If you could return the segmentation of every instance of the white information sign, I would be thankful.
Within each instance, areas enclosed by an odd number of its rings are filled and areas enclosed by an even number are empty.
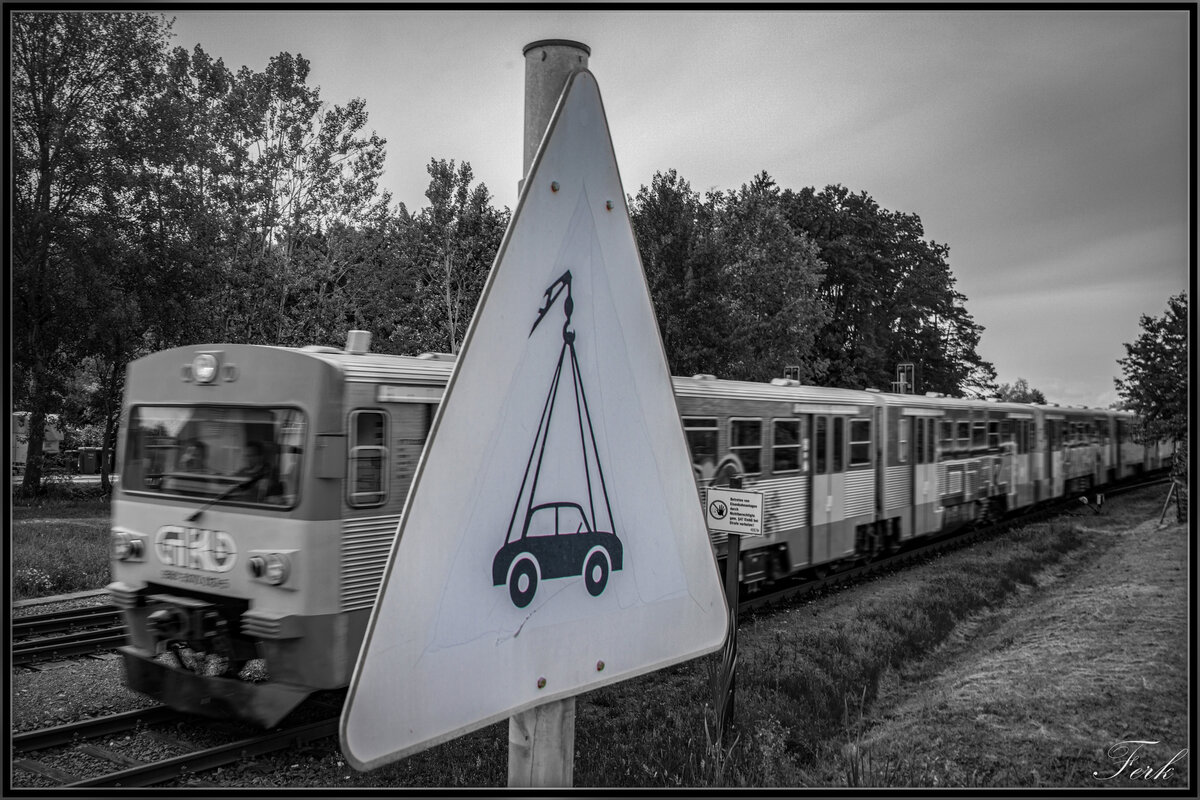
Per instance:
[[[716,488],[708,488],[705,508],[707,525],[710,531],[749,536],[758,536],[763,534],[763,496],[761,492]]]
[[[729,618],[697,494],[691,463],[596,81],[588,71],[570,77],[531,167],[436,417],[412,486],[344,705],[340,731],[343,753],[357,769],[371,769],[536,706],[709,653],[723,645]]]

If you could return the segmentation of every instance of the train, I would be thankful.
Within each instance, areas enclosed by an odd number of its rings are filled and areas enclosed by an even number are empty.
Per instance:
[[[16,411],[11,414],[10,445],[10,474],[20,474],[24,472],[27,460],[31,413],[27,411]],[[61,445],[63,438],[63,426],[58,414],[48,414],[45,418],[42,450],[45,455],[56,455],[61,452]]]
[[[176,347],[132,361],[127,370],[112,508],[110,598],[123,613],[128,643],[120,648],[127,687],[179,710],[273,727],[312,693],[348,686],[385,569],[412,479],[456,359],[448,354],[406,356],[372,353],[369,333],[351,330],[344,348],[217,344]],[[806,386],[785,378],[759,384],[698,375],[671,379],[702,506],[710,487],[736,486],[763,494],[764,534],[742,541],[737,568],[745,591],[842,567],[906,545],[1073,494],[1091,492],[1166,463],[1167,446],[1135,442],[1136,417],[1126,412]],[[724,533],[709,535],[717,565],[727,561],[730,548]]]

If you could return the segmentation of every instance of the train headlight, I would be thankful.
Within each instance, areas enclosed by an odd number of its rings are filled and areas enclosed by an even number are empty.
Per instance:
[[[125,531],[115,530],[112,532],[111,547],[111,554],[114,559],[121,561],[140,560],[144,552],[144,542],[140,537],[136,537]]]
[[[203,353],[198,355],[193,359],[192,366],[192,372],[197,382],[202,383],[211,383],[216,377],[218,370],[218,365],[216,357],[209,353]]]
[[[264,577],[267,581],[273,585],[279,585],[286,581],[290,573],[290,565],[286,556],[279,554],[270,554],[266,558]]]
[[[275,553],[252,556],[248,562],[248,568],[254,577],[276,586],[283,584],[290,576],[291,566],[289,558],[285,554]]]

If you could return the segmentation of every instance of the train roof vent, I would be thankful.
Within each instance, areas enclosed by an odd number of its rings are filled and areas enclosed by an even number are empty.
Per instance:
[[[945,397],[944,393],[932,392],[926,392],[925,395],[927,397],[938,398]]]
[[[798,386],[801,384],[797,380],[785,378],[774,378],[769,382],[773,385],[778,386]]]
[[[864,391],[872,393],[881,393],[881,390],[877,388],[871,387],[869,387],[864,389]]]
[[[310,345],[300,348],[302,352],[315,353],[339,354],[343,352],[343,351],[336,348],[327,346]]]
[[[714,380],[717,378],[712,374],[699,373],[692,375],[693,379],[698,380]]]
[[[368,352],[371,340],[371,332],[363,330],[349,330],[347,336],[345,351],[346,353],[355,355],[364,354]]]
[[[427,352],[419,355],[418,358],[427,360],[453,362],[457,360],[457,355],[455,354],[435,352]]]

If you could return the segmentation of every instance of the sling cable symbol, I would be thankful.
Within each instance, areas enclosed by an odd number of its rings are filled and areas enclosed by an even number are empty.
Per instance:
[[[493,586],[508,585],[510,597],[515,606],[522,609],[532,601],[540,581],[583,575],[588,594],[599,596],[606,587],[610,572],[623,569],[623,547],[613,530],[612,514],[575,347],[576,332],[570,328],[574,304],[571,294],[572,275],[569,269],[545,290],[545,300],[529,333],[530,338],[564,291],[562,306],[566,318],[562,327],[563,342],[506,535],[506,542],[493,559]],[[586,506],[582,497],[561,497],[535,504],[538,484],[556,406],[560,401],[569,406],[573,402],[579,437],[567,439],[578,447],[586,489]],[[571,381],[561,393],[564,368],[568,363]],[[556,446],[566,443],[556,439]]]

